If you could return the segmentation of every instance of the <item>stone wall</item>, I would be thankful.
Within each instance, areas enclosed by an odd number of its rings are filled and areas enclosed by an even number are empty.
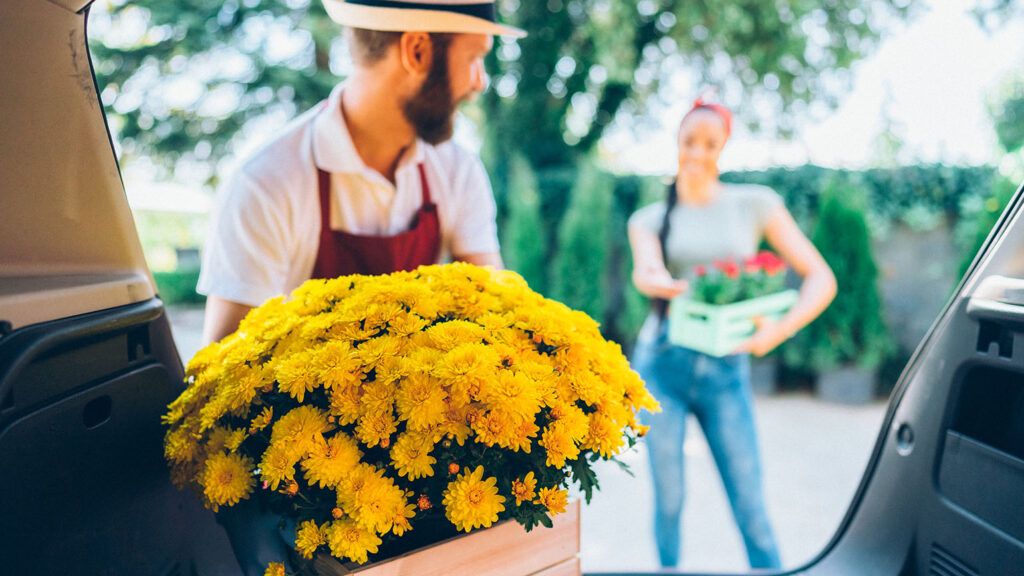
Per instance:
[[[894,226],[873,244],[879,271],[879,280],[884,302],[886,319],[895,338],[902,349],[909,352],[915,349],[949,299],[959,279],[956,273],[962,257],[954,245],[951,223],[943,222],[932,230],[922,231],[914,230],[905,225]]]

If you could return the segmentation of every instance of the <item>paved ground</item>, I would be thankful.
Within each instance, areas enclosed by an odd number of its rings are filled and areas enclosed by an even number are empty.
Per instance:
[[[862,407],[847,407],[823,403],[806,394],[789,394],[757,398],[757,412],[766,478],[766,493],[785,564],[792,567],[811,558],[827,543],[841,519],[856,488],[881,425],[885,404],[881,402]],[[636,477],[631,477],[613,464],[602,464],[598,472],[603,489],[583,511],[582,560],[585,571],[655,569],[656,561],[651,528],[651,485],[643,446],[621,458],[630,465]],[[691,421],[686,444],[688,496],[684,522],[684,569],[706,571],[734,571],[746,568],[745,556],[707,446],[695,423]],[[182,357],[188,359],[201,345],[202,310],[197,308],[170,309],[171,326]]]

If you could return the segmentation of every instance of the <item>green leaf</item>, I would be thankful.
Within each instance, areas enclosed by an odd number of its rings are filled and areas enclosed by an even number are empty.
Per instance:
[[[584,495],[586,503],[590,503],[594,490],[599,488],[599,483],[596,475],[587,461],[582,457],[572,461],[570,465],[572,473],[573,480],[577,482]]]

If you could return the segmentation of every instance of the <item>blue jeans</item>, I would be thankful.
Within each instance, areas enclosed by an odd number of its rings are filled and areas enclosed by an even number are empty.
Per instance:
[[[716,358],[667,342],[665,323],[650,317],[638,340],[633,356],[633,365],[661,404],[662,412],[646,418],[651,428],[646,438],[655,492],[655,535],[661,566],[674,567],[679,563],[682,513],[684,501],[684,460],[682,450],[685,436],[687,416],[692,413],[700,424],[719,471],[752,568],[780,568],[779,554],[764,502],[761,466],[753,413],[753,405],[749,379],[749,355],[740,355]]]

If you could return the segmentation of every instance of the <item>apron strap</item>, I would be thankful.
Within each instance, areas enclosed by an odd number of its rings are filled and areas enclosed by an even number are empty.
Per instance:
[[[421,197],[422,207],[432,206],[432,195],[427,180],[424,163],[421,162],[418,166],[421,184]]]

